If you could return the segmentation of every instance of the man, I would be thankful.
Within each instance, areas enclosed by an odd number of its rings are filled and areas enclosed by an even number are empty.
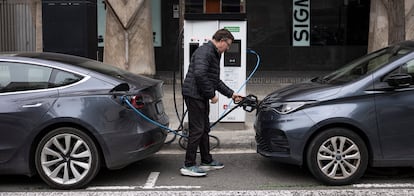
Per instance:
[[[241,101],[242,97],[236,93],[220,80],[220,62],[221,54],[228,50],[234,40],[233,35],[226,29],[220,29],[213,35],[212,40],[196,49],[191,57],[191,61],[182,88],[182,93],[188,110],[189,130],[189,135],[188,139],[184,165],[180,170],[181,174],[187,176],[207,176],[206,171],[223,168],[225,165],[213,159],[210,150],[209,134],[210,130],[209,115],[209,101],[214,104],[218,101],[217,91],[237,102]],[[196,156],[198,147],[200,148],[201,162],[200,166],[196,166]]]

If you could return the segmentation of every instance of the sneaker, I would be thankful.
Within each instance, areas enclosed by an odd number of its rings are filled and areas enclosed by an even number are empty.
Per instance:
[[[200,166],[201,169],[205,171],[215,170],[224,168],[224,164],[219,162],[215,160],[211,161],[213,162],[206,164],[208,163],[202,163]]]
[[[185,167],[185,166],[181,168],[180,171],[182,175],[187,176],[197,177],[206,176],[207,174],[206,172],[197,166]]]

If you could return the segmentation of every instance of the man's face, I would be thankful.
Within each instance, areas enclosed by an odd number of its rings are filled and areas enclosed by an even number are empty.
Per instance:
[[[228,50],[230,47],[232,43],[232,40],[230,39],[223,39],[219,41],[217,48],[218,49],[220,53],[222,53]]]

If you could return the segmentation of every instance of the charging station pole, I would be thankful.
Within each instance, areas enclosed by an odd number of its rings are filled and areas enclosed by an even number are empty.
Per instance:
[[[243,85],[246,79],[246,57],[247,35],[247,24],[246,15],[240,8],[240,12],[220,13],[205,13],[208,9],[208,5],[204,5],[203,13],[184,13],[184,35],[183,39],[184,43],[184,77],[186,75],[192,54],[198,47],[212,39],[213,34],[219,29],[225,28],[229,30],[233,35],[235,39],[232,44],[229,50],[222,55],[220,62],[220,77],[223,82],[232,89],[240,94],[245,95],[247,91]],[[210,121],[213,122],[217,121],[229,108],[235,105],[230,99],[217,92],[219,95],[219,101],[215,104],[210,104]],[[241,123],[244,127],[245,117],[245,111],[240,108],[233,111],[220,121],[221,122]],[[188,123],[188,117],[183,121]],[[221,0],[218,5],[222,5]],[[203,1],[207,3],[212,1]],[[221,9],[216,9],[220,11]]]

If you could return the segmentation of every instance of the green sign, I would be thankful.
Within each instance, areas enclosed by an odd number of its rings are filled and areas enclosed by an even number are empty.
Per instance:
[[[226,26],[228,27],[223,27],[226,29],[230,31],[231,32],[240,32],[240,27],[236,26]]]

